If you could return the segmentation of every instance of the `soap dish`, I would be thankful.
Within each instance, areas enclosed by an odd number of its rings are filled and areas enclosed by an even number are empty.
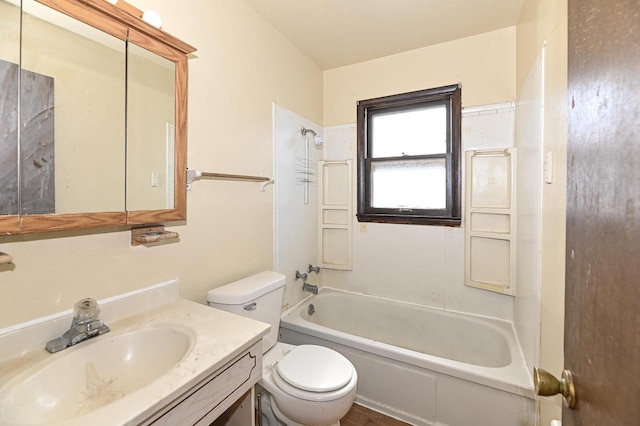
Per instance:
[[[135,246],[137,245],[153,243],[163,240],[170,239],[174,239],[179,238],[179,234],[177,232],[165,230],[163,226],[153,226],[155,227],[135,228],[131,230],[131,245]]]

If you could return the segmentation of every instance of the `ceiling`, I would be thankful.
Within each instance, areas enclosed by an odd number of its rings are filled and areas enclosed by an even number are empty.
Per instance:
[[[290,41],[324,70],[335,68],[482,33],[516,25],[523,0],[243,0]]]

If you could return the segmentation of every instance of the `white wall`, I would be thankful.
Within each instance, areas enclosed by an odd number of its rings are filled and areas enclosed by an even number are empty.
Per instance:
[[[301,127],[312,129],[322,136],[322,126],[302,117],[284,108],[274,105],[274,143],[275,147],[274,162],[275,168],[274,215],[274,269],[287,277],[283,307],[292,306],[306,296],[302,289],[303,279],[295,280],[295,272],[307,273],[308,264],[317,265],[317,233],[318,199],[317,165],[323,154],[323,148],[315,145],[313,135],[309,133],[305,136],[309,139],[309,179],[307,203],[305,203],[305,183],[299,180],[305,178],[305,137],[301,133]],[[317,273],[308,273],[308,282],[312,284],[317,282]]]
[[[541,269],[541,240],[542,178],[542,143],[544,100],[543,96],[544,82],[544,51],[542,51],[535,63],[519,94],[517,102],[517,167],[516,186],[517,202],[516,213],[517,238],[516,263],[517,285],[516,312],[515,321],[516,329],[529,369],[538,364],[540,344],[540,291]]]
[[[325,160],[355,158],[355,134],[356,102],[360,100],[462,82],[463,107],[515,101],[515,26],[454,41],[331,70],[324,72],[324,117],[326,144]],[[354,218],[354,270],[345,272],[325,270],[322,274],[323,284],[424,304],[509,319],[513,319],[513,298],[464,286],[464,228],[455,228],[366,223],[364,233]],[[511,120],[510,139],[505,146],[513,146],[513,122]],[[463,140],[472,142],[464,133],[470,129],[463,129]],[[484,143],[493,142],[485,138]]]
[[[464,286],[464,225],[458,228],[448,227],[370,223],[358,223],[354,215],[354,266],[352,271],[322,270],[322,283],[328,286],[435,307],[513,320],[514,297]],[[512,105],[498,105],[463,111],[462,130],[463,150],[505,148],[514,146],[515,113]],[[325,160],[333,160],[356,159],[356,139],[355,124],[325,127]],[[354,187],[353,203],[356,204],[356,192]]]

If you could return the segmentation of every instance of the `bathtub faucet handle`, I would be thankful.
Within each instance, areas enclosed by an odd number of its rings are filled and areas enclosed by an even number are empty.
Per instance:
[[[296,269],[295,280],[302,279],[304,282],[307,278],[307,273],[302,273]]]
[[[308,271],[309,273],[313,272],[318,273],[320,272],[320,267],[318,266],[314,267],[313,265],[309,264],[308,267]]]

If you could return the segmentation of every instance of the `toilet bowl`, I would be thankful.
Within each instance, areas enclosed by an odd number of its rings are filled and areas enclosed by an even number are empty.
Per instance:
[[[263,355],[263,375],[258,384],[270,395],[270,405],[276,417],[286,426],[326,426],[339,424],[339,419],[345,415],[351,407],[355,398],[357,383],[357,372],[351,363],[339,353],[327,348],[311,345],[294,346],[282,343],[277,344]],[[332,371],[323,377],[322,373]],[[286,370],[281,375],[282,366]]]
[[[355,399],[357,384],[357,373],[350,361],[336,351],[322,346],[310,345],[295,346],[277,342],[282,300],[284,295],[285,276],[276,272],[266,271],[208,291],[207,304],[213,307],[271,324],[270,333],[263,338],[263,366],[262,377],[258,384],[264,393],[265,402],[262,406],[263,410],[271,410],[264,417],[270,426],[322,426],[339,425],[339,421],[350,409]],[[273,424],[274,417],[278,424]]]

